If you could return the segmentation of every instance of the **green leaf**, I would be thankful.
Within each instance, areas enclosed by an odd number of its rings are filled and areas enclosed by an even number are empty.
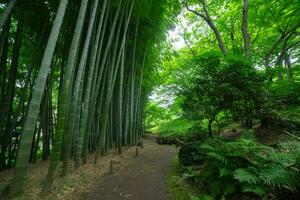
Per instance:
[[[219,175],[220,173],[219,177],[222,177],[227,176],[232,174],[232,171],[230,169],[226,168],[221,168],[219,171]]]
[[[240,182],[244,182],[252,184],[256,184],[258,182],[258,178],[257,175],[252,172],[251,173],[248,169],[242,168],[235,170],[233,173],[234,178]]]
[[[269,186],[274,187],[283,188],[285,187],[292,188],[296,187],[296,178],[295,180],[296,175],[291,169],[283,168],[285,167],[279,164],[273,164],[264,169],[260,172],[260,178],[263,179],[264,183]]]
[[[266,191],[263,187],[259,186],[258,186],[251,185],[247,186],[243,188],[243,192],[247,192],[254,193],[260,196],[261,197],[262,197],[266,196],[267,192]]]

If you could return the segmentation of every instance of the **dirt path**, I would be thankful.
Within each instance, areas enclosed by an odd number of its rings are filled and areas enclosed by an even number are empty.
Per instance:
[[[172,146],[165,146],[157,145],[153,136],[148,136],[144,143],[144,149],[140,150],[138,157],[131,156],[130,160],[125,166],[121,166],[113,176],[99,177],[94,186],[87,191],[76,195],[75,199],[84,200],[160,200],[164,200],[168,199],[168,195],[166,191],[166,187],[165,183],[166,177],[170,168],[171,159],[176,155],[176,149]]]

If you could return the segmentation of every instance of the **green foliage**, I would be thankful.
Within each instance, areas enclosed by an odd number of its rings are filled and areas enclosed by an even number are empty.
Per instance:
[[[161,124],[167,123],[168,121],[172,119],[172,115],[165,109],[161,107],[158,103],[152,102],[150,102],[146,105],[145,110],[145,122],[146,128],[150,128],[158,126]]]
[[[203,164],[206,158],[206,156],[198,147],[201,142],[199,140],[198,142],[190,143],[182,145],[179,151],[178,156],[179,160],[181,165],[184,166],[198,165]]]
[[[225,57],[216,52],[208,52],[196,58],[194,62],[197,67],[197,74],[195,74],[192,83],[187,87],[183,87],[182,92],[184,99],[182,107],[186,114],[185,116],[195,119],[205,118],[211,121],[217,120],[217,116],[221,112],[230,114],[226,117],[232,117],[237,120],[243,120],[250,119],[254,116],[260,100],[262,78],[259,74],[242,56],[236,55],[229,55]]]
[[[266,197],[269,193],[278,194],[286,190],[295,191],[299,186],[299,165],[300,141],[288,141],[281,143],[279,148],[275,149],[261,144],[256,141],[252,138],[249,132],[246,136],[234,141],[230,141],[220,138],[210,139],[199,146],[202,152],[206,154],[206,160],[199,175],[194,178],[195,183],[199,185],[202,192],[210,195],[214,197],[220,196],[224,199],[236,193],[247,193],[261,197]]]
[[[300,101],[300,82],[287,80],[280,80],[282,81],[278,81],[271,84],[268,89],[269,89],[271,100],[276,107],[284,107],[287,105],[291,106],[294,105],[299,105]]]
[[[214,200],[214,198],[210,196],[206,195],[202,195],[201,197],[196,197],[192,195],[190,195],[190,200]]]
[[[258,180],[257,179],[256,174],[255,174],[249,170],[243,169],[244,168],[240,168],[236,170],[233,173],[233,177],[237,180],[238,180],[243,183],[256,184]]]
[[[300,16],[298,11],[300,7],[299,2],[294,0],[220,1],[208,0],[204,1],[186,0],[187,10],[193,9],[195,12],[183,11],[182,15],[187,24],[182,24],[182,34],[187,47],[178,51],[173,55],[169,53],[160,73],[163,80],[164,88],[175,99],[181,99],[175,103],[180,103],[183,113],[182,117],[196,121],[189,131],[191,133],[202,133],[207,130],[227,134],[221,131],[227,126],[238,130],[242,124],[244,128],[253,128],[260,120],[262,128],[271,128],[265,133],[274,132],[271,127],[281,128],[290,130],[296,134],[299,120],[299,110],[295,109],[299,104],[300,89],[299,84],[299,22]],[[216,138],[207,140],[200,145],[196,143],[198,150],[194,149],[194,143],[187,143],[191,148],[186,151],[184,145],[182,151],[190,156],[183,156],[188,159],[206,161],[201,167],[201,172],[190,170],[185,171],[184,176],[200,189],[204,195],[197,197],[191,196],[190,199],[226,199],[236,195],[233,199],[255,199],[262,198],[266,199],[269,194],[275,195],[285,191],[294,192],[299,186],[299,141],[289,141],[277,144],[271,147],[258,143],[252,133],[245,133],[239,140]],[[248,13],[247,32],[241,28],[243,16]],[[249,36],[249,56],[247,52],[245,31]],[[243,8],[243,3],[248,2],[250,6],[246,14]],[[225,53],[220,46],[220,41],[224,43]],[[199,140],[191,135],[192,140]],[[292,138],[297,140],[297,135]]]
[[[183,200],[191,198],[197,198],[199,192],[196,187],[187,183],[182,179],[181,174],[182,171],[180,167],[179,166],[179,161],[176,156],[172,161],[171,165],[171,169],[168,175],[167,181],[166,183],[168,192],[171,200]]]
[[[300,6],[298,2],[290,0],[270,1],[259,0],[255,1],[249,1],[248,18],[247,25],[250,38],[250,56],[244,54],[244,36],[241,30],[243,5],[242,1],[214,1],[210,0],[204,1],[188,0],[184,1],[188,7],[182,13],[181,19],[186,23],[179,24],[181,35],[184,39],[187,47],[179,50],[170,57],[169,53],[163,64],[163,68],[160,73],[165,88],[181,99],[181,104],[184,111],[184,117],[201,121],[204,117],[210,121],[218,121],[218,113],[227,111],[229,121],[242,121],[245,127],[251,128],[253,119],[262,119],[282,107],[299,104],[299,36],[298,38],[300,16],[297,12]],[[221,53],[218,43],[222,39],[227,53]],[[220,38],[216,38],[216,31],[220,33]],[[196,12],[189,12],[190,8]],[[211,26],[215,24],[215,31]]]
[[[158,127],[155,131],[155,133],[161,135],[165,136],[176,135],[185,135],[187,134],[189,129],[193,126],[193,122],[189,120],[183,118],[179,118],[170,121],[159,126]]]

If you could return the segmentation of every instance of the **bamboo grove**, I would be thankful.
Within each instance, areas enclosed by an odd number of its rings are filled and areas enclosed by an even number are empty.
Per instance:
[[[49,160],[48,172],[41,190],[42,196],[50,191],[59,170],[62,176],[68,175],[70,167],[78,168],[88,160],[88,154],[94,153],[94,163],[98,163],[98,158],[113,149],[117,150],[121,155],[122,147],[138,145],[142,143],[144,108],[154,77],[155,68],[160,61],[160,41],[164,40],[165,34],[179,10],[179,5],[175,3],[169,4],[170,0],[73,0],[47,1],[33,0],[11,1],[1,1],[1,6],[0,69],[0,170],[14,168],[14,175],[11,183],[9,183],[10,193],[16,195],[24,191],[28,179],[27,174],[29,166],[39,160]]]

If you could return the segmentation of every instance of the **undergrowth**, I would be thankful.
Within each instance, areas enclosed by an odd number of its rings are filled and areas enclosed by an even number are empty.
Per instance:
[[[175,134],[178,135],[183,135],[187,134],[188,130],[192,127],[194,123],[186,119],[180,118],[178,118],[170,121],[157,127],[151,129],[150,131],[161,136],[167,136]]]
[[[197,188],[192,185],[187,183],[181,175],[182,171],[183,173],[182,169],[179,164],[178,157],[174,157],[171,164],[171,169],[168,175],[167,184],[167,189],[169,194],[170,200],[184,200],[189,199],[194,196],[198,196],[199,195],[197,192]]]
[[[236,140],[230,140],[219,137],[207,139],[206,141],[198,145],[198,151],[201,151],[201,157],[196,156],[200,154],[194,154],[194,159],[202,160],[204,164],[199,167],[195,170],[194,168],[186,167],[183,176],[191,185],[197,186],[202,195],[195,196],[191,199],[219,199],[223,200],[228,199],[276,199],[284,193],[289,194],[296,193],[299,187],[300,151],[300,142],[296,140],[289,140],[282,142],[275,148],[257,142],[255,138],[251,132],[247,132],[240,138]]]

